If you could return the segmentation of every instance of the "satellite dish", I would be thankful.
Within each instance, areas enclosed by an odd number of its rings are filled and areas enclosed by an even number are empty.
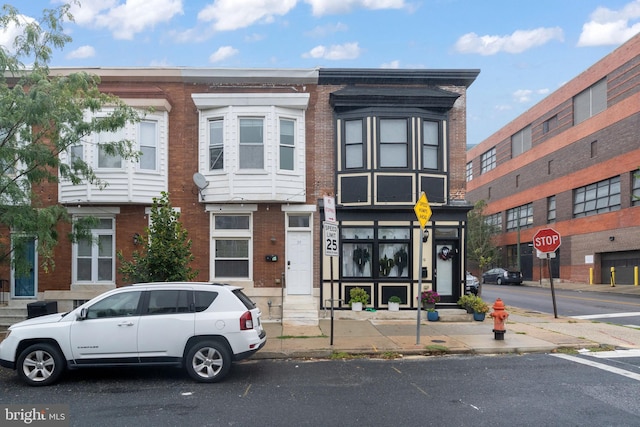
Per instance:
[[[193,174],[193,180],[196,186],[201,190],[205,189],[209,184],[209,183],[206,179],[201,173],[197,172]]]

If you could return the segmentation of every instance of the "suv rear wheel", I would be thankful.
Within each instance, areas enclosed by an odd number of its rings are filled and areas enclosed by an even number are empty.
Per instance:
[[[17,372],[20,379],[30,386],[44,386],[49,385],[57,381],[64,369],[64,359],[59,350],[53,345],[46,343],[37,343],[28,347],[21,352],[17,360]]]
[[[212,340],[197,342],[190,349],[187,354],[185,365],[188,374],[195,380],[199,382],[212,383],[222,380],[228,373],[231,367],[232,360],[227,346],[218,341]]]

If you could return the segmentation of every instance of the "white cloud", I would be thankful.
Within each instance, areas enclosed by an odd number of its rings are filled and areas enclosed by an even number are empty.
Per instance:
[[[14,44],[15,38],[23,33],[23,29],[21,27],[17,27],[15,23],[11,21],[0,32],[0,46],[1,46],[11,53],[15,53]],[[36,20],[30,17],[23,15],[18,15],[17,18],[24,21],[23,25],[31,23],[36,22]]]
[[[532,95],[538,95],[543,96],[547,95],[550,91],[546,88],[542,89],[535,90],[528,89],[524,89],[516,90],[513,94],[515,101],[521,103],[526,103],[532,101]]]
[[[348,26],[340,22],[334,24],[329,24],[322,26],[317,26],[310,31],[305,34],[311,37],[319,38],[339,32],[344,32],[348,30]]]
[[[583,25],[582,31],[577,46],[583,46],[618,45],[629,39],[640,31],[640,22],[631,23],[640,19],[640,0],[636,0],[627,4],[621,9],[617,11],[612,10],[605,7],[598,7],[591,15],[591,20]]]
[[[127,0],[121,5],[119,1],[83,0],[81,8],[72,10],[77,23],[89,27],[94,26],[98,28],[105,28],[112,32],[114,39],[132,40],[136,34],[152,28],[159,23],[170,21],[175,15],[183,14],[182,5],[182,0]]]
[[[357,42],[352,43],[346,43],[342,45],[333,45],[329,47],[320,45],[315,47],[310,51],[302,55],[305,58],[320,58],[330,60],[336,60],[355,59],[359,57],[362,52]]]
[[[468,33],[460,37],[454,46],[457,52],[464,53],[475,53],[486,56],[496,54],[500,52],[515,53],[520,53],[537,46],[543,45],[554,39],[561,41],[564,40],[563,30],[557,26],[553,28],[539,28],[532,30],[518,30],[510,35],[504,36],[487,35],[483,36],[479,36],[475,33]]]
[[[118,5],[118,0],[82,0],[81,4],[70,2],[67,0],[55,0],[55,3],[61,4],[70,3],[70,7],[69,11],[73,15],[75,23],[82,26],[93,24],[96,18],[102,11],[110,9]]]
[[[212,54],[209,57],[209,62],[214,63],[220,62],[229,58],[239,53],[239,51],[231,46],[222,46]]]
[[[321,16],[331,14],[347,13],[356,8],[361,8],[374,10],[387,9],[400,9],[405,7],[405,4],[404,0],[305,0],[306,3],[310,4],[312,8],[312,12],[314,16]]]
[[[221,31],[229,31],[247,27],[259,22],[264,23],[270,23],[274,21],[274,16],[279,15],[285,15],[296,6],[297,0],[244,0],[240,7],[238,0],[218,0],[207,6],[198,13],[198,20],[206,22],[213,22],[214,29]]]
[[[396,69],[400,68],[400,62],[399,60],[395,60],[387,63],[383,63],[380,68],[391,69]]]
[[[95,56],[95,50],[92,46],[84,45],[72,51],[66,55],[66,59],[81,59],[93,57]]]

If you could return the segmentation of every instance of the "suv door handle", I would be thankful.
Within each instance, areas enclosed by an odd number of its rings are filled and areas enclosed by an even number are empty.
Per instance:
[[[129,322],[123,322],[118,324],[119,327],[126,326],[132,326],[134,325],[133,322],[127,321]]]

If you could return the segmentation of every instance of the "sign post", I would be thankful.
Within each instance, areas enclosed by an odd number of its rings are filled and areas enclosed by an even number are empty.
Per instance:
[[[420,334],[421,312],[421,304],[420,297],[422,289],[422,274],[423,248],[424,244],[428,238],[428,233],[425,235],[425,227],[430,218],[432,213],[426,194],[422,192],[414,207],[414,211],[420,224],[422,235],[419,244],[419,268],[418,292],[417,313],[417,322],[416,345],[420,344]]]
[[[547,264],[548,268],[554,313],[554,318],[557,318],[557,310],[554,285],[553,284],[553,277],[551,265],[551,258],[555,258],[555,251],[561,246],[561,236],[557,231],[551,228],[545,228],[537,231],[533,237],[533,243],[534,247],[538,252],[538,258],[547,258]]]
[[[324,255],[330,257],[330,285],[331,311],[330,334],[330,345],[333,346],[334,338],[334,285],[333,280],[334,274],[334,270],[333,266],[334,262],[333,258],[339,256],[339,232],[336,218],[335,199],[331,196],[324,196],[323,199],[324,206],[325,220],[323,223],[323,237]]]

